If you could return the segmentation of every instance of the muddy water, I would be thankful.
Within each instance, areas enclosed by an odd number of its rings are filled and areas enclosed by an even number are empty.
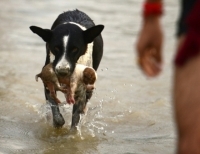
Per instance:
[[[176,20],[178,11],[178,2],[171,0],[166,1],[165,15],[163,19],[163,23],[165,32],[165,39],[164,56],[165,58],[163,74],[154,79],[150,79],[143,76],[136,64],[135,54],[133,48],[139,28],[141,19],[140,16],[141,0],[98,0],[79,1],[69,0],[52,1],[29,0],[19,0],[15,1],[9,0],[0,0],[0,52],[1,56],[0,61],[0,147],[0,153],[5,154],[28,154],[92,154],[96,153],[101,154],[113,153],[120,154],[170,154],[175,151],[176,137],[175,129],[173,119],[173,111],[171,97],[172,67],[172,63],[175,41],[174,37]],[[70,132],[71,114],[72,106],[65,104],[64,99],[60,109],[66,121],[66,123],[62,129],[57,130],[52,127],[52,118],[50,108],[46,103],[44,98],[42,82],[36,82],[34,76],[40,71],[45,59],[45,51],[44,42],[37,36],[31,33],[28,27],[34,25],[49,28],[57,16],[64,11],[77,8],[89,14],[96,24],[105,24],[105,29],[102,34],[104,39],[104,56],[98,72],[98,77],[97,88],[93,97],[88,104],[88,113],[83,117],[78,135]],[[61,93],[58,97],[62,98]]]

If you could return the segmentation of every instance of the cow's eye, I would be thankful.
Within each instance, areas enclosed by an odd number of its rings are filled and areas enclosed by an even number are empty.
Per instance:
[[[58,47],[56,47],[54,48],[56,52],[59,52],[60,51]]]
[[[72,49],[72,51],[73,53],[78,51],[78,47],[77,49],[76,47]]]

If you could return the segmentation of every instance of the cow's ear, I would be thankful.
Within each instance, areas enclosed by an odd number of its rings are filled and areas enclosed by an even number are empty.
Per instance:
[[[102,25],[98,25],[93,27],[92,27],[84,31],[83,32],[83,36],[86,43],[90,43],[93,42],[96,37],[101,33],[104,28],[104,26]]]
[[[39,27],[35,26],[30,26],[31,31],[36,34],[40,36],[44,41],[49,43],[52,37],[52,31],[48,29],[43,29]]]

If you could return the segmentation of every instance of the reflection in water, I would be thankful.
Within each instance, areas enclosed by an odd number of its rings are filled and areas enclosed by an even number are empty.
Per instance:
[[[165,49],[164,55],[166,59],[163,75],[155,79],[146,79],[141,73],[137,67],[135,61],[135,55],[132,47],[137,35],[140,22],[140,10],[142,1],[138,0],[129,0],[125,1],[117,0],[103,0],[96,2],[95,0],[85,1],[59,1],[54,0],[50,1],[45,1],[33,0],[27,1],[23,0],[13,1],[0,0],[1,7],[0,14],[0,52],[1,56],[0,63],[0,105],[0,153],[40,153],[45,154],[56,153],[61,154],[65,153],[82,154],[97,153],[101,154],[108,153],[150,153],[155,154],[166,153],[174,153],[175,138],[174,127],[172,117],[171,96],[171,61],[174,50],[174,27],[176,18],[171,18],[177,16],[177,2],[172,0],[166,1],[166,14],[163,21],[165,26],[167,43]],[[43,42],[29,30],[29,26],[33,25],[37,25],[45,28],[49,28],[58,15],[65,10],[69,10],[77,8],[89,14],[96,24],[105,24],[105,29],[102,34],[104,39],[104,56],[98,72],[97,88],[93,97],[88,104],[88,110],[87,115],[83,116],[78,133],[70,132],[71,114],[72,106],[63,103],[60,107],[60,109],[66,121],[64,127],[60,129],[56,129],[52,127],[52,117],[49,105],[45,101],[43,91],[42,82],[35,82],[34,76],[40,70],[44,63],[45,57],[45,47]],[[58,97],[62,98],[61,93]]]

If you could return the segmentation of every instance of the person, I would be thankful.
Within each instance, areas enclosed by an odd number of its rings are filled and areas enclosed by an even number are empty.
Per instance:
[[[176,55],[174,59],[174,71],[173,92],[173,96],[174,114],[176,123],[177,135],[177,143],[176,154],[200,154],[200,93],[199,95],[200,89],[200,31],[200,0],[181,0],[181,10],[180,15],[177,26],[177,51]],[[161,24],[161,17],[163,13],[163,0],[147,0],[144,2],[143,13],[143,22],[141,30],[137,40],[136,47],[138,58],[138,64],[139,66],[146,76],[154,77],[160,74],[162,67],[162,56],[163,36],[163,32]]]

